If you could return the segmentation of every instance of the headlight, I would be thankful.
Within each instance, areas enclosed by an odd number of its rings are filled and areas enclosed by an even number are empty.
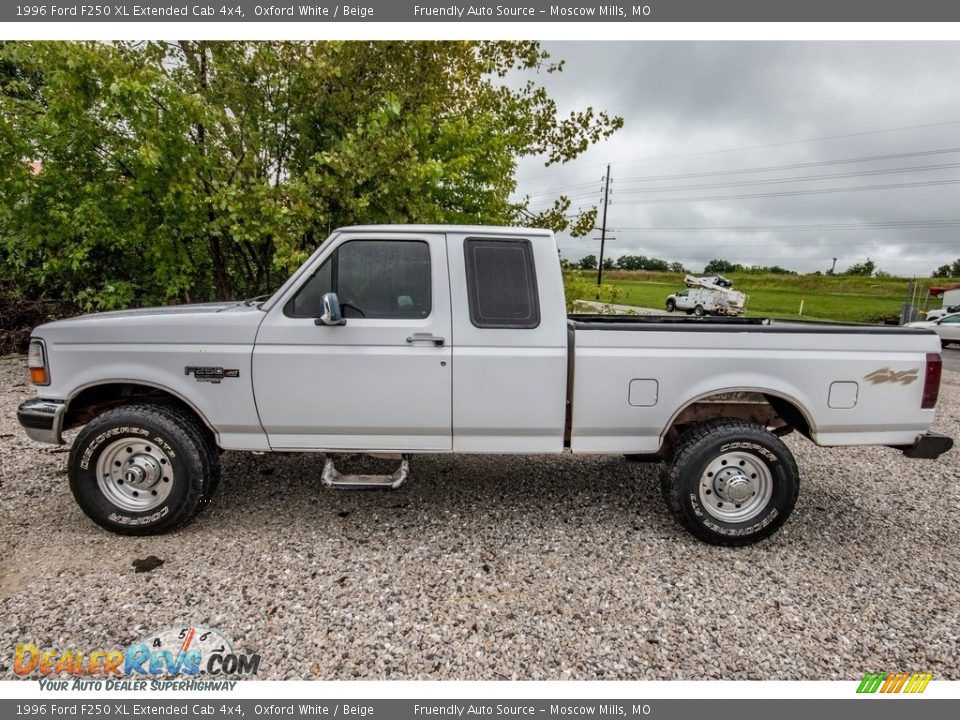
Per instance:
[[[45,386],[50,384],[50,378],[47,364],[45,348],[43,341],[39,339],[31,339],[28,352],[28,365],[31,382],[35,385]]]

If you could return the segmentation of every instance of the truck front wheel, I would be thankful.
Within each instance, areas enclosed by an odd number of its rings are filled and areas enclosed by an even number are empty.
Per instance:
[[[676,302],[671,298],[666,301],[665,307],[666,311],[670,313],[674,312],[676,308]]]
[[[97,524],[116,533],[128,535],[146,535],[166,532],[188,520],[197,510],[203,498],[211,493],[219,476],[219,460],[215,449],[198,428],[198,423],[178,408],[162,404],[143,403],[120,407],[107,411],[89,423],[81,430],[72,446],[69,461],[70,487],[81,509]]]
[[[778,437],[759,426],[738,420],[717,419],[695,425],[682,434],[662,476],[661,486],[665,501],[676,520],[695,536],[711,544],[733,546],[752,544],[773,534],[787,519],[795,506],[799,489],[799,476],[795,460],[789,450]]]

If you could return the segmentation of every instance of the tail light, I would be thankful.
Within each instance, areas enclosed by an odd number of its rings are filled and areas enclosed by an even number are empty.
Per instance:
[[[938,399],[942,370],[942,360],[939,353],[927,353],[926,358],[926,366],[922,399],[921,409],[933,409],[936,405]]]
[[[49,370],[47,365],[45,348],[42,340],[36,339],[32,339],[29,344],[28,357],[28,365],[31,382],[35,385],[45,386],[50,384]]]

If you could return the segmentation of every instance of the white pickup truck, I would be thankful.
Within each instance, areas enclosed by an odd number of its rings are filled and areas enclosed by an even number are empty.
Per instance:
[[[34,440],[62,444],[64,430],[80,427],[69,456],[69,484],[81,508],[99,525],[122,534],[165,532],[185,521],[212,495],[220,479],[219,450],[327,452],[323,483],[343,487],[399,486],[407,477],[410,453],[608,453],[666,461],[661,483],[666,504],[681,524],[705,542],[741,546],[769,536],[788,519],[798,495],[798,466],[779,436],[795,430],[821,446],[877,445],[893,447],[914,458],[935,458],[951,448],[953,440],[928,432],[938,395],[941,366],[939,338],[930,330],[685,317],[567,316],[557,245],[551,232],[526,228],[439,226],[367,226],[338,229],[270,299],[101,313],[41,325],[32,336],[28,365],[39,396],[18,408],[19,421]],[[395,453],[401,464],[387,476],[340,475],[333,463],[337,453]]]

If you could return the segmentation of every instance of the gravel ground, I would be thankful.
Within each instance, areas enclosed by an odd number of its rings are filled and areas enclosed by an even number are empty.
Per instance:
[[[656,465],[631,464],[614,457],[417,457],[408,486],[394,493],[349,493],[320,487],[321,457],[224,454],[224,481],[210,508],[183,529],[158,539],[120,538],[97,528],[75,506],[65,478],[66,451],[26,440],[15,421],[15,405],[32,394],[19,358],[0,360],[0,576],[0,677],[12,677],[12,649],[18,641],[63,648],[118,648],[166,625],[201,623],[221,628],[240,649],[262,653],[261,678],[584,679],[859,679],[865,671],[932,671],[937,678],[960,679],[960,520],[957,512],[960,490],[956,451],[937,462],[910,461],[889,449],[822,450],[794,435],[787,439],[802,472],[800,501],[792,518],[773,539],[739,550],[709,547],[692,539],[669,519],[659,494]],[[936,429],[960,437],[960,373],[946,373]],[[165,563],[151,572],[135,574],[132,561],[153,554]]]

